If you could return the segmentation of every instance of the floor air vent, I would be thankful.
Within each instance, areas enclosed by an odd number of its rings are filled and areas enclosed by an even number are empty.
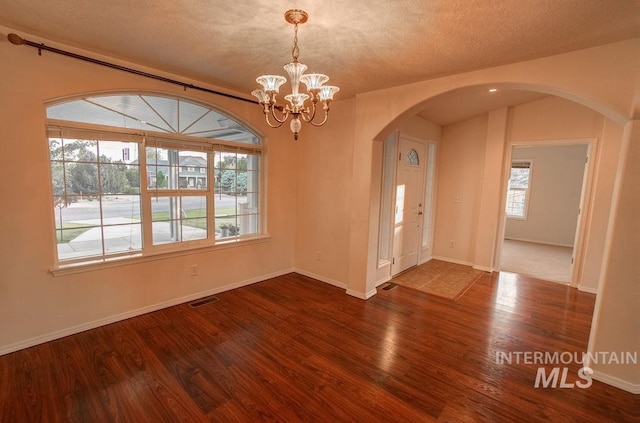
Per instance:
[[[219,298],[215,296],[208,296],[190,303],[189,302],[190,307],[195,308],[208,304],[213,303],[219,301]]]
[[[389,290],[393,289],[397,287],[397,284],[389,282],[390,283],[385,284],[382,288],[384,290]]]

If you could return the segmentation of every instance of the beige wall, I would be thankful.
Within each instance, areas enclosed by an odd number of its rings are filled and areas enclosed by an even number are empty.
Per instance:
[[[348,217],[351,198],[351,189],[353,150],[352,124],[354,111],[354,100],[348,100],[333,104],[328,124],[319,128],[303,128],[298,143],[298,152],[295,163],[297,188],[288,194],[296,197],[297,220],[292,223],[295,233],[295,267],[298,272],[341,287],[346,287],[349,262],[344,258],[348,251],[350,226]]]
[[[2,128],[0,166],[7,178],[0,186],[2,205],[0,214],[0,353],[8,351],[154,308],[160,305],[184,301],[207,292],[217,291],[292,270],[294,263],[295,192],[297,148],[288,130],[270,131],[262,122],[262,114],[256,105],[174,86],[45,52],[40,57],[33,48],[11,45],[6,39],[7,30],[0,28],[0,54],[2,61],[0,68],[0,128]],[[148,90],[185,96],[219,106],[268,135],[267,185],[268,229],[271,239],[256,244],[213,250],[199,250],[191,254],[167,256],[157,260],[55,277],[48,272],[54,265],[54,238],[47,142],[45,136],[45,101],[62,97],[106,90]],[[191,277],[189,269],[192,264],[199,265],[199,274]],[[164,75],[180,81],[180,76]]]
[[[603,286],[597,298],[589,345],[590,352],[604,352],[608,353],[635,352],[637,357],[640,353],[640,223],[640,168],[637,164],[640,159],[640,120],[629,121],[625,127],[623,148],[620,157],[619,173],[616,181],[613,212],[610,221],[611,229],[606,237],[605,260],[606,264],[602,270]],[[640,364],[630,362],[619,364],[607,362],[591,363],[596,379],[618,386],[640,395]]]
[[[572,247],[574,243],[588,147],[587,144],[573,145],[541,146],[537,147],[513,146],[512,160],[523,159],[532,159],[533,163],[531,171],[528,208],[526,219],[510,218],[506,220],[505,238]]]
[[[474,264],[474,256],[477,227],[477,215],[479,211],[482,188],[482,177],[485,155],[485,142],[487,135],[488,115],[482,115],[465,121],[443,127],[441,141],[438,154],[438,181],[435,220],[434,257],[471,265]]]

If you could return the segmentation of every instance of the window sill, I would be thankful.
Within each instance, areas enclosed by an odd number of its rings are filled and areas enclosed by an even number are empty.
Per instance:
[[[63,265],[50,269],[50,273],[55,277],[63,276],[86,272],[137,264],[151,261],[160,260],[194,254],[256,244],[266,242],[271,239],[271,235],[262,235],[257,237],[241,240],[234,240],[226,242],[220,242],[216,245],[192,248],[176,251],[156,253],[144,255],[140,253],[112,258],[102,259],[91,262],[77,263]]]
[[[512,220],[518,220],[523,221],[527,220],[527,218],[526,216],[522,217],[518,216],[511,216],[507,215],[506,218]]]

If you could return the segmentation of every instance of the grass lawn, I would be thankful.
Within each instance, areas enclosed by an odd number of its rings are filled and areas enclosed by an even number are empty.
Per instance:
[[[86,232],[86,231],[97,226],[91,225],[75,223],[63,223],[62,226],[56,229],[57,244],[67,243]],[[184,224],[193,227],[201,229],[207,229],[206,210],[202,209],[190,210],[185,211],[185,220]],[[228,207],[216,208],[216,230],[220,231],[219,225],[223,223],[235,224],[235,217],[224,218],[229,215],[234,216],[236,208],[233,205]],[[152,221],[170,221],[170,215],[168,211],[154,213],[152,217]],[[134,216],[133,219],[140,220],[140,216]]]
[[[75,223],[64,223],[61,228],[56,228],[56,233],[57,243],[67,243],[94,227],[94,226]]]
[[[183,223],[189,226],[201,229],[207,229],[206,214],[206,210],[202,209],[197,210],[186,210],[184,219],[189,219]],[[224,219],[224,216],[233,215],[234,215],[236,210],[234,206],[230,206],[228,207],[216,208],[216,229],[219,230],[219,225],[224,223],[235,224],[235,218]],[[158,212],[153,214],[153,221],[170,221],[170,213],[168,212]],[[222,218],[218,216],[222,216]]]

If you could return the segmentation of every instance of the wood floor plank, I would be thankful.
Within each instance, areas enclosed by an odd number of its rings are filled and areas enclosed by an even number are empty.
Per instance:
[[[561,285],[505,273],[484,274],[458,301],[450,301],[401,286],[382,291],[366,302],[347,295],[340,289],[294,273],[216,295],[220,300],[193,309],[186,303],[123,321],[0,357],[0,422],[177,422],[329,422],[521,422],[640,422],[640,406],[637,396],[596,381],[587,389],[534,388],[538,366],[524,363],[499,363],[496,358],[502,351],[585,352],[596,296]],[[568,365],[573,382],[580,364]]]

